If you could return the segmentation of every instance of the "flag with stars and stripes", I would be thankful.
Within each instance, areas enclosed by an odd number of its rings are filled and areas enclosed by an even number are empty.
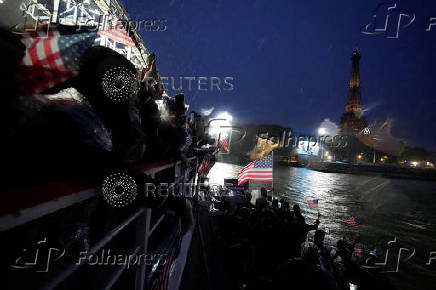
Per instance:
[[[238,185],[242,184],[249,180],[257,182],[273,182],[273,158],[271,153],[270,155],[254,161],[250,163],[241,170],[238,174]]]
[[[361,223],[360,219],[352,217],[349,218],[344,220],[346,223],[352,226],[361,227]]]
[[[136,48],[136,46],[135,42],[124,27],[122,22],[118,21],[115,25],[116,26],[109,26],[105,29],[98,32],[98,34],[109,38],[117,42],[131,47]]]
[[[198,172],[202,177],[206,177],[208,174],[210,170],[214,165],[216,161],[216,159],[214,155],[210,154],[206,154],[203,159],[199,167],[198,168]]]
[[[220,143],[220,148],[222,148],[225,152],[229,152],[229,137],[227,137],[225,138],[221,140],[220,139],[219,145]]]
[[[318,203],[320,202],[316,199],[317,200],[309,200],[307,201],[309,208],[318,208]]]
[[[38,93],[55,86],[77,75],[79,66],[80,58],[87,49],[95,44],[98,34],[95,32],[79,32],[75,27],[55,26],[52,25],[48,31],[39,30],[30,32],[20,33],[20,39],[26,47],[25,55],[20,65],[17,75],[19,81],[28,93]]]

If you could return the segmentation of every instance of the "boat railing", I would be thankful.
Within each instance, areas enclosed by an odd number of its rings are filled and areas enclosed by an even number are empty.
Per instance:
[[[74,0],[31,0],[27,8],[24,12],[34,20],[44,23],[75,25],[101,25],[102,19],[105,23],[107,15],[117,20],[135,24],[128,27],[129,32],[136,40],[138,47],[134,48],[128,46],[124,48],[117,47],[115,42],[110,42],[106,37],[101,36],[100,45],[108,46],[124,55],[136,65],[143,67],[146,65],[146,57],[149,53],[140,34],[136,28],[136,21],[132,21],[124,5],[118,0],[92,0],[85,5],[82,1]],[[91,8],[98,7],[100,11]],[[61,10],[61,7],[65,7],[64,11]]]
[[[135,228],[135,241],[134,245],[129,252],[130,255],[146,255],[149,247],[149,243],[150,239],[165,219],[166,215],[174,215],[170,209],[162,213],[156,210],[157,215],[152,218],[153,208],[141,207],[136,209],[98,240],[87,252],[88,255],[94,255],[102,249],[106,245],[120,234],[130,225],[136,223]],[[56,211],[62,210],[97,196],[101,190],[95,187],[83,190],[78,193],[71,193],[65,196],[44,202],[31,208],[21,209],[17,211],[0,216],[0,231],[2,234],[17,227],[34,221]],[[196,180],[187,180],[189,175],[187,170],[182,170],[182,163],[180,162],[168,163],[164,162],[151,164],[146,164],[141,166],[144,173],[153,178],[160,172],[164,170],[174,170],[175,177],[174,184],[194,181]],[[60,285],[84,264],[75,262],[68,265],[45,283],[41,289],[54,289]],[[153,281],[147,281],[146,274],[146,263],[139,263],[135,265],[136,269],[135,278],[135,290],[142,290]],[[118,266],[103,285],[101,285],[101,289],[111,289],[120,278],[126,269],[127,264],[125,263]],[[177,218],[175,228],[176,232],[171,235],[173,240],[167,244],[176,245],[175,240],[180,237],[181,227],[180,218]],[[196,157],[190,157],[187,162],[196,170],[197,164]],[[192,179],[195,179],[196,175],[195,173]]]

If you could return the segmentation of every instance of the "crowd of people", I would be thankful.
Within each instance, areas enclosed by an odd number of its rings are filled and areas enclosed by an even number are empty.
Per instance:
[[[84,184],[101,188],[104,179],[111,174],[118,172],[126,173],[135,179],[139,192],[144,192],[145,183],[171,183],[175,181],[174,171],[151,178],[143,172],[141,165],[158,161],[172,162],[181,161],[183,170],[193,176],[195,167],[187,158],[197,155],[201,159],[203,151],[195,149],[210,142],[204,129],[204,117],[193,111],[189,116],[184,94],[179,94],[171,97],[166,94],[159,75],[154,54],[149,55],[148,64],[144,69],[138,69],[124,56],[109,48],[101,46],[90,46],[77,61],[79,69],[74,76],[44,91],[29,93],[27,85],[36,81],[23,79],[22,71],[26,48],[18,37],[7,29],[0,28],[0,84],[3,95],[0,101],[1,134],[0,141],[0,153],[3,167],[2,194],[6,203],[11,196],[22,192],[24,198],[34,198],[25,194],[29,189],[54,184]],[[183,234],[192,225],[192,207],[189,199],[181,196],[147,197],[140,195],[127,207],[118,209],[104,202],[100,193],[97,210],[84,211],[70,220],[76,229],[68,229],[73,236],[75,232],[85,232],[92,225],[91,244],[99,239],[103,233],[116,225],[132,207],[142,206],[173,210],[181,217]],[[44,193],[53,198],[64,188],[58,185],[54,191]],[[88,237],[81,237],[73,241],[83,246]],[[26,67],[26,69],[44,70],[49,68]]]
[[[194,111],[189,119],[183,93],[172,97],[165,96],[164,89],[157,70],[155,56],[151,55],[148,66],[140,71],[123,56],[106,47],[96,46],[89,48],[80,60],[78,75],[44,92],[28,95],[16,77],[21,61],[25,54],[25,47],[18,38],[6,29],[0,29],[0,55],[2,62],[0,69],[0,83],[3,93],[0,110],[2,137],[0,141],[0,151],[3,167],[7,169],[3,174],[3,188],[44,183],[74,177],[100,181],[111,172],[125,170],[143,181],[149,178],[135,171],[135,164],[159,160],[187,162],[187,157],[193,156],[193,148],[209,143],[204,128],[203,118]],[[359,285],[359,289],[376,288],[374,274],[358,267],[365,260],[354,253],[355,244],[340,240],[334,250],[324,244],[324,231],[318,229],[320,215],[314,224],[307,224],[298,205],[294,205],[292,211],[287,200],[268,199],[266,190],[262,189],[262,195],[253,207],[248,203],[238,208],[231,217],[230,234],[223,236],[234,254],[234,261],[240,272],[240,282],[245,288],[262,289],[349,289],[350,283]],[[77,90],[80,100],[50,97],[66,89]],[[191,207],[188,201],[172,201],[183,217]],[[308,231],[315,231],[313,242],[307,241]],[[138,184],[146,184],[139,179]]]
[[[154,54],[150,55],[148,66],[140,70],[122,55],[107,47],[95,46],[88,48],[78,61],[80,65],[77,75],[45,91],[30,94],[26,87],[26,80],[18,80],[17,75],[21,76],[22,62],[26,48],[16,35],[5,29],[0,29],[0,56],[2,60],[0,84],[4,95],[1,99],[2,136],[0,143],[3,167],[7,168],[4,186],[31,185],[76,177],[87,179],[100,180],[113,171],[133,170],[135,164],[156,161],[184,161],[193,154],[193,148],[207,143],[202,116],[194,112],[188,117],[184,94],[179,94],[171,98],[166,94],[157,70]],[[62,92],[75,92],[74,97],[69,98]]]
[[[363,265],[371,265],[380,260],[373,254],[365,254],[356,246],[360,240],[359,235],[351,242],[344,238],[338,241],[335,246],[327,245],[324,240],[327,233],[326,229],[319,229],[320,213],[313,224],[307,224],[298,204],[291,208],[289,202],[284,199],[273,198],[267,195],[267,190],[262,188],[260,197],[256,199],[254,206],[250,202],[251,196],[247,194],[244,202],[240,203],[234,213],[228,215],[219,226],[218,235],[223,241],[229,251],[233,269],[241,289],[343,289],[392,289],[384,276],[380,275],[380,270],[361,267]],[[222,209],[230,207],[223,205]],[[313,235],[307,234],[313,231]]]

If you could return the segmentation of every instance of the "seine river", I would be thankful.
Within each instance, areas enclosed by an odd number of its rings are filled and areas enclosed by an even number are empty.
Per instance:
[[[274,166],[274,182],[275,194],[288,200],[291,205],[298,203],[302,209],[308,224],[316,220],[317,210],[308,208],[307,200],[318,199],[321,216],[321,228],[329,227],[331,233],[326,236],[326,240],[330,245],[335,245],[337,240],[344,237],[350,240],[360,233],[362,246],[367,251],[376,248],[376,252],[383,262],[387,256],[387,271],[392,271],[388,275],[393,284],[399,289],[436,289],[436,182],[385,178],[377,176],[354,175],[334,173],[323,173],[304,168],[298,168],[282,166]],[[243,167],[231,164],[217,162],[209,173],[210,183],[222,184],[224,178],[236,178],[238,171]],[[360,218],[362,227],[353,227],[343,221],[351,217]],[[252,183],[249,190],[264,186],[271,189],[271,184],[261,183]],[[435,257],[431,264],[427,266],[430,256]]]

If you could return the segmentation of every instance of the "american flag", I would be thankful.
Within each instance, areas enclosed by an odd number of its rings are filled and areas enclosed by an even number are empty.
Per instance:
[[[73,27],[68,28],[60,26],[59,27],[51,26],[49,31],[37,31],[20,34],[21,40],[26,46],[25,55],[20,65],[17,77],[28,93],[38,93],[55,86],[77,75],[80,57],[89,47],[93,46],[98,35],[94,32],[79,32]]]
[[[171,272],[171,269],[174,262],[178,256],[180,250],[181,242],[181,237],[178,237],[174,245],[170,250],[169,255],[166,256],[165,262],[160,270],[159,275],[155,281],[154,285],[152,287],[153,290],[168,290],[169,286],[169,280]]]
[[[344,220],[347,224],[354,226],[360,226],[361,228],[361,224],[360,219],[352,217],[349,218]]]
[[[208,174],[211,168],[214,166],[215,162],[215,156],[210,154],[206,154],[203,159],[198,169],[198,172],[201,176],[206,177]]]
[[[271,154],[267,156],[262,158],[254,161],[249,164],[242,169],[238,174],[238,185],[242,184],[249,180],[260,182],[273,182],[273,158]]]
[[[307,200],[307,201],[309,208],[318,208],[318,201],[317,199],[315,200]]]
[[[220,139],[220,144],[221,148],[227,152],[229,152],[229,137],[227,137],[225,138],[221,140]]]
[[[129,35],[129,34],[120,21],[114,26],[110,26],[103,30],[98,31],[99,35],[107,37],[119,43],[132,47],[136,48],[136,45],[134,41]]]

